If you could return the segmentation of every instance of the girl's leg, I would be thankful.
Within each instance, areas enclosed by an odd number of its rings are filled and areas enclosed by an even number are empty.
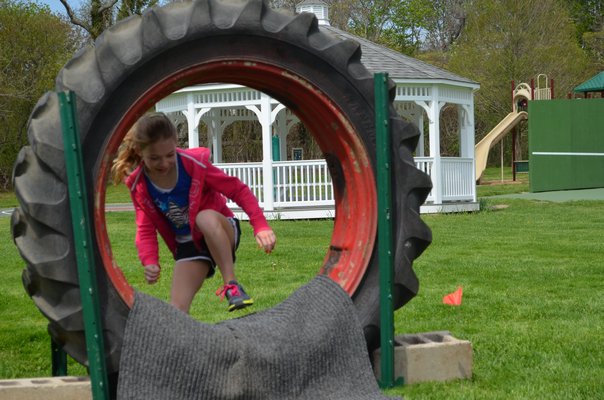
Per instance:
[[[183,261],[176,262],[174,266],[173,277],[170,299],[172,305],[186,313],[188,313],[194,297],[201,287],[210,270],[210,266],[208,262],[199,260]]]
[[[221,272],[225,284],[235,279],[233,256],[232,254],[235,244],[235,232],[233,227],[227,218],[223,215],[213,210],[204,210],[196,215],[196,225],[203,235],[209,251]]]

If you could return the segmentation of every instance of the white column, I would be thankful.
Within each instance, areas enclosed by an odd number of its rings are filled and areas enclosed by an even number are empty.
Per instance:
[[[188,138],[189,148],[195,148],[199,147],[199,138],[198,127],[202,117],[202,116],[212,109],[207,107],[202,108],[198,111],[195,110],[195,105],[193,97],[193,94],[187,94],[187,110],[183,110],[182,112],[185,116],[187,120],[188,130]]]
[[[425,136],[424,129],[424,121],[423,110],[420,108],[418,108],[415,123],[416,123],[419,130],[420,134],[416,151],[416,155],[419,157],[424,157]]]
[[[424,101],[417,101],[415,102],[425,110],[429,121],[429,155],[432,159],[432,163],[431,178],[433,187],[431,192],[433,200],[436,205],[442,204],[442,167],[440,151],[440,124],[439,122],[440,110],[444,103],[439,102],[439,94],[437,86],[432,86],[432,100],[428,102]]]
[[[217,116],[217,110],[213,110],[208,123],[208,133],[211,134],[213,162],[218,163],[222,163],[222,134],[221,123]]]
[[[194,148],[199,147],[199,137],[197,127],[194,101],[192,92],[187,95],[187,110],[182,112],[187,117],[188,133],[188,140],[189,148]]]
[[[474,138],[474,125],[472,109],[469,105],[461,105],[458,109],[458,116],[460,128],[460,156],[464,158],[473,158],[474,154],[475,139]]]
[[[437,205],[442,204],[443,195],[442,168],[440,149],[440,123],[439,119],[440,115],[440,110],[445,103],[439,101],[439,88],[435,84],[432,88],[432,100],[427,103],[425,102],[415,102],[426,110],[429,120],[429,155],[433,160],[431,176],[433,186],[432,191],[432,196],[435,204]]]
[[[472,178],[471,182],[476,183],[475,168],[475,136],[474,115],[473,98],[469,105],[463,105],[465,117],[464,122],[464,129],[462,132],[462,142],[460,143],[462,150],[462,157],[472,158]],[[472,188],[473,201],[476,202],[477,200],[476,185],[473,183]]]
[[[212,154],[212,162],[217,163],[223,163],[223,153],[222,140],[225,128],[233,121],[226,121],[220,113],[220,109],[212,109],[204,119],[203,119],[207,126],[208,130],[208,146],[211,150]]]
[[[457,106],[458,120],[458,132],[460,143],[459,150],[461,159],[462,158],[468,157],[467,152],[467,139],[468,141],[466,130],[467,132],[467,118],[465,109],[460,105]]]
[[[435,100],[431,101],[430,108],[429,137],[430,156],[433,160],[432,175],[432,179],[433,187],[432,192],[435,204],[442,204],[442,167],[440,151],[440,121],[439,123],[440,106],[437,93],[435,93]],[[433,88],[435,92],[439,91],[435,88]]]
[[[262,127],[263,161],[263,177],[264,211],[274,211],[274,201],[273,196],[274,190],[272,159],[272,145],[271,134],[272,126],[271,122],[272,112],[271,108],[270,97],[264,93],[261,93],[260,108],[256,106],[245,106],[256,114]]]

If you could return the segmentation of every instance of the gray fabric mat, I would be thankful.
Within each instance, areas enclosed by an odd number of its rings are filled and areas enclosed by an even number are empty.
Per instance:
[[[386,399],[377,386],[368,357],[365,341],[352,301],[340,286],[327,277],[319,276],[295,292],[281,304],[258,313],[212,325],[198,322],[164,302],[138,292],[127,322],[120,364],[120,373],[117,392],[119,399],[280,399],[320,399],[365,400]]]

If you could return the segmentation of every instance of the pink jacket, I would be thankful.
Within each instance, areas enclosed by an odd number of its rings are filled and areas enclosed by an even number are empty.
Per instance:
[[[211,209],[221,213],[227,217],[235,216],[226,204],[226,198],[232,199],[245,211],[254,230],[254,235],[261,231],[270,229],[256,198],[248,187],[237,178],[226,174],[209,161],[210,153],[209,149],[201,147],[187,150],[177,149],[178,153],[182,160],[185,169],[191,177],[191,186],[189,194],[189,219],[194,243],[199,243],[202,235],[194,226],[195,217],[201,210]],[[135,209],[137,229],[135,242],[138,250],[139,257],[143,265],[159,264],[159,251],[157,237],[158,232],[174,255],[176,248],[175,235],[168,222],[155,206],[147,190],[142,165],[139,165],[126,180],[126,184],[129,189]]]

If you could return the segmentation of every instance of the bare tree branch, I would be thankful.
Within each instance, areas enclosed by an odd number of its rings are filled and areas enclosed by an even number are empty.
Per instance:
[[[82,28],[87,32],[88,32],[93,39],[97,37],[102,31],[106,26],[102,26],[100,30],[95,26],[94,21],[97,19],[109,10],[110,10],[117,4],[118,0],[110,0],[107,4],[103,5],[99,2],[102,5],[98,8],[92,7],[90,14],[90,21],[85,21],[77,17],[75,13],[69,4],[67,0],[59,0],[63,5],[72,24],[73,24]]]
[[[79,26],[87,31],[90,31],[90,25],[76,17],[71,7],[67,1],[68,0],[60,0],[60,1],[63,5],[72,24]]]
[[[110,9],[116,4],[118,0],[112,0],[111,2],[104,6],[98,9],[98,12],[101,13],[105,12],[106,10]],[[62,1],[64,0],[60,0]]]

